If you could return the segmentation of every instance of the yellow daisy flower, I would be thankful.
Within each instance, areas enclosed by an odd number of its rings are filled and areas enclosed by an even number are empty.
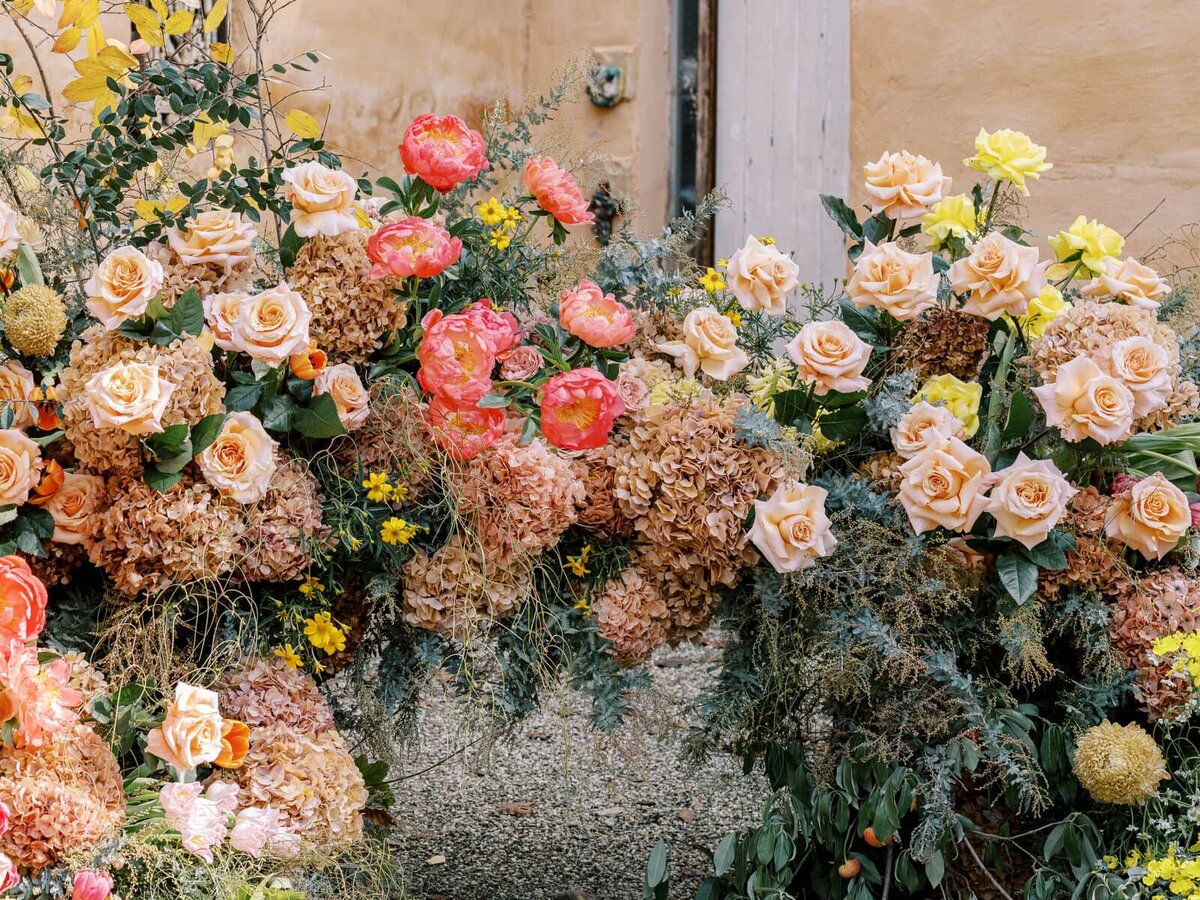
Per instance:
[[[293,670],[298,670],[303,667],[303,662],[290,643],[286,643],[281,647],[276,648],[273,652],[275,656],[283,660],[287,666]]]

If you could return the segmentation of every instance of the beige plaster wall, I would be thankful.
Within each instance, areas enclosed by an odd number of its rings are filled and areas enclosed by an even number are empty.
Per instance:
[[[905,148],[939,161],[961,191],[973,182],[960,160],[970,155],[978,127],[1019,129],[1047,147],[1055,167],[1030,189],[1030,225],[1041,234],[1052,233],[1081,213],[1096,218],[1125,234],[1165,198],[1165,204],[1129,241],[1128,251],[1141,254],[1184,225],[1200,220],[1200,5],[1176,0],[1094,0],[1086,4],[1051,3],[1044,0],[1009,0],[1004,4],[962,3],[949,0],[852,0],[851,44],[852,112],[851,139],[852,187],[861,202],[861,166],[884,151]]]

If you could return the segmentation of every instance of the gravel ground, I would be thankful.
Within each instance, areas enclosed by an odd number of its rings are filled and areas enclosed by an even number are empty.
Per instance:
[[[755,821],[765,797],[765,786],[757,776],[743,777],[736,759],[716,756],[696,771],[681,765],[677,749],[689,723],[676,717],[679,709],[709,682],[717,650],[701,645],[661,651],[651,666],[652,690],[641,716],[611,736],[598,736],[588,728],[587,701],[565,693],[550,699],[544,708],[525,722],[514,738],[483,752],[477,744],[444,764],[398,785],[394,842],[404,862],[413,895],[426,900],[634,900],[639,899],[646,858],[660,837],[671,847],[672,898],[691,898],[709,868],[702,847],[712,848],[725,833]],[[410,751],[405,768],[414,773],[475,739],[463,726],[460,713],[447,697],[433,695],[423,706],[419,744]]]

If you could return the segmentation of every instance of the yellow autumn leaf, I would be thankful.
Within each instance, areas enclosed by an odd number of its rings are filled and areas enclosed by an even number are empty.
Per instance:
[[[52,48],[52,52],[56,53],[65,54],[69,53],[77,48],[82,38],[82,33],[79,27],[73,25],[59,34]]]
[[[164,0],[150,0],[151,6],[158,15],[160,19],[165,20],[170,15],[170,11]]]
[[[211,10],[204,20],[204,32],[208,33],[216,30],[224,20],[227,14],[228,8],[228,0],[217,0]]]
[[[135,212],[140,219],[150,222],[157,220],[163,207],[160,203],[147,199],[141,199],[134,202],[134,208]]]
[[[125,4],[124,11],[137,30],[140,37],[150,45],[154,47],[164,47],[164,40],[158,17],[154,11],[137,3],[130,2]]]
[[[87,29],[88,49],[89,55],[94,55],[98,53],[108,45],[100,22],[96,21],[92,26]]]
[[[210,45],[210,54],[213,60],[224,65],[231,65],[234,59],[234,55],[232,47],[225,43],[215,42]]]
[[[90,28],[98,22],[101,10],[100,5],[100,0],[85,0],[82,5],[75,24],[82,29],[86,29]]]
[[[286,114],[285,121],[289,129],[296,135],[302,139],[309,140],[318,138],[321,133],[321,128],[317,120],[311,114],[299,109],[295,109]]]
[[[84,0],[68,0],[64,5],[63,12],[58,24],[58,28],[62,29],[68,26],[78,24],[77,20],[83,6]]]
[[[32,77],[28,75],[20,75],[13,80],[12,85],[13,90],[16,95],[20,96],[28,92],[32,89],[33,83]]]
[[[167,19],[164,25],[165,34],[173,36],[185,34],[191,29],[195,19],[195,12],[192,10],[182,9],[174,12]]]

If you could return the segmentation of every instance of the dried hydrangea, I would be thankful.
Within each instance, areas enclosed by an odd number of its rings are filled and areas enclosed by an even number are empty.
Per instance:
[[[33,572],[45,584],[49,587],[71,584],[75,579],[80,566],[87,562],[87,553],[83,546],[78,544],[64,544],[47,539],[42,545],[46,555],[39,557],[28,557],[28,562]]]
[[[403,328],[406,321],[406,304],[397,299],[394,291],[401,279],[390,277],[372,280],[369,275],[372,264],[366,253],[367,233],[360,230],[333,237],[317,236],[307,241],[299,252],[288,278],[290,286],[304,297],[312,313],[311,331],[321,347],[340,361],[363,363],[383,345],[383,339],[389,333]]]
[[[987,356],[989,323],[986,319],[959,311],[939,308],[927,311],[921,318],[902,330],[896,341],[891,356],[892,361],[901,368],[913,371],[921,382],[934,375],[950,374],[962,380],[971,381],[977,378]]]
[[[301,578],[312,562],[312,549],[329,541],[329,530],[322,522],[322,498],[316,478],[298,461],[281,458],[264,499],[245,509],[246,525],[243,535],[244,555],[239,567],[250,581],[293,581]]]
[[[164,280],[160,296],[164,306],[169,309],[183,293],[193,289],[202,298],[214,293],[244,293],[253,291],[256,279],[262,274],[256,258],[252,257],[227,268],[202,264],[190,265],[182,261],[176,252],[165,243],[156,242],[144,249],[145,255],[163,265]]]
[[[365,474],[379,472],[389,475],[391,483],[405,486],[408,500],[416,499],[432,481],[441,457],[434,446],[425,427],[425,410],[418,393],[407,386],[384,380],[371,385],[370,413],[364,425],[349,434],[335,438],[331,448],[342,470],[351,481],[360,482]]]
[[[454,637],[465,637],[482,616],[500,617],[512,614],[532,590],[529,570],[523,565],[507,568],[496,566],[483,548],[459,532],[432,554],[419,550],[405,566],[403,600],[405,621],[412,626]]]
[[[615,493],[616,473],[614,466],[615,449],[611,442],[600,449],[584,452],[573,460],[575,471],[583,487],[584,496],[578,511],[578,525],[604,538],[629,536],[633,529],[633,523],[622,512]]]
[[[241,721],[254,728],[272,725],[282,725],[301,733],[315,735],[335,727],[332,709],[309,675],[291,669],[281,658],[254,659],[241,667],[228,670],[221,678],[217,688],[220,696],[220,708],[224,716]]]
[[[637,566],[632,566],[608,582],[592,605],[598,630],[610,643],[609,652],[623,665],[636,665],[646,660],[656,648],[666,641],[669,612],[656,584],[656,579],[649,577]]]
[[[1129,805],[1140,804],[1157,793],[1159,783],[1169,777],[1163,754],[1154,739],[1138,724],[1122,726],[1106,721],[1087,730],[1078,740],[1074,756],[1074,771],[1081,784],[1095,800],[1106,803]]]
[[[1104,528],[1111,515],[1112,499],[1090,486],[1078,491],[1071,500],[1063,524],[1075,537],[1076,547],[1066,552],[1067,566],[1061,570],[1040,570],[1038,594],[1041,598],[1050,601],[1058,600],[1068,591],[1116,596],[1128,590],[1131,583],[1131,572],[1125,561],[1125,547],[1119,540],[1106,538]]]

